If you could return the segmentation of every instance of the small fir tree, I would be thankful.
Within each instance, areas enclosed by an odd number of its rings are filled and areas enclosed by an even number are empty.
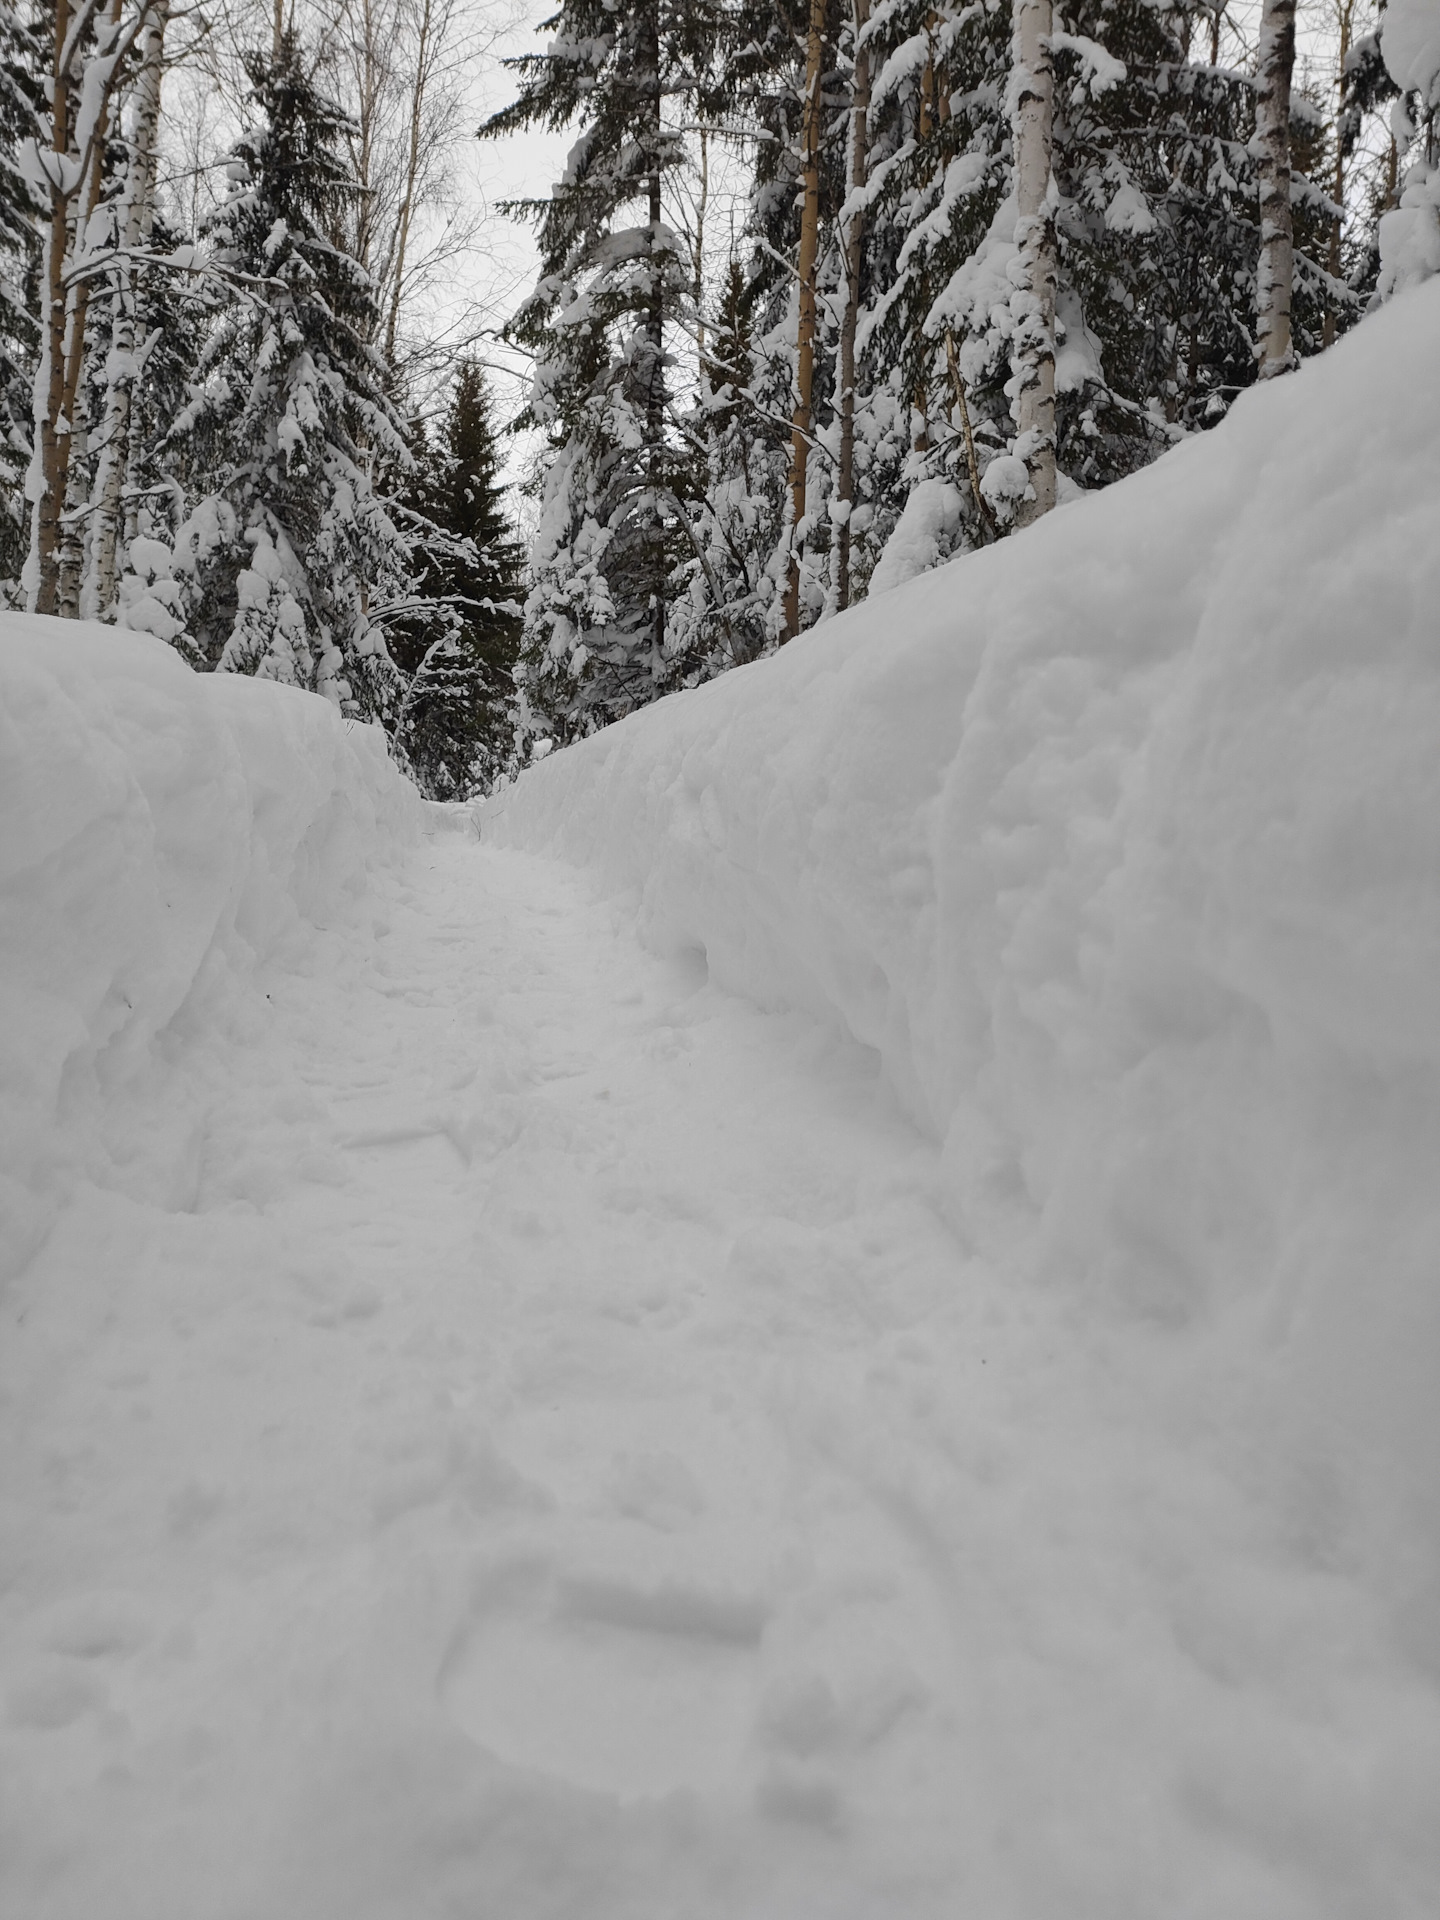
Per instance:
[[[465,361],[452,388],[436,448],[417,435],[416,466],[404,502],[419,561],[412,610],[390,627],[390,652],[407,680],[395,725],[396,739],[424,792],[437,799],[461,798],[490,789],[506,769],[512,750],[523,553],[505,511],[491,401],[479,363]]]

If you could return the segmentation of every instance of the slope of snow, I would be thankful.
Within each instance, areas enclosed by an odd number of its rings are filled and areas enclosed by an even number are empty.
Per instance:
[[[701,951],[714,980],[770,1006],[805,1007],[876,1050],[907,1111],[944,1149],[951,1220],[969,1245],[1063,1287],[1078,1319],[1108,1316],[1135,1334],[1134,1364],[1169,1382],[1185,1418],[1220,1425],[1237,1474],[1268,1483],[1278,1520],[1322,1562],[1364,1568],[1417,1661],[1440,1674],[1440,1286],[1440,491],[1440,284],[1402,298],[1299,376],[1245,396],[1225,426],[1130,482],[1067,507],[1031,534],[926,575],[792,644],[780,658],[649,711],[536,768],[487,810],[486,836],[583,863],[607,891],[637,898],[645,936],[660,952]]]
[[[1424,289],[1198,446],[994,552],[900,588],[789,651],[551,760],[483,816],[416,808],[367,737],[294,691],[193,678],[154,645],[50,622],[0,621],[4,1164],[19,1221],[0,1301],[0,1911],[34,1920],[955,1920],[1431,1920],[1440,1905],[1440,1697],[1435,1522],[1436,780],[1434,298]]]
[[[419,802],[389,764],[378,730],[347,726],[321,700],[292,700],[270,683],[197,676],[157,641],[98,627],[7,614],[0,630],[0,1278],[33,1249],[74,1164],[104,1146],[89,1138],[97,1090],[113,1094],[150,1065],[155,1042],[189,999],[191,1020],[204,1021],[227,972],[245,972],[362,883],[380,831],[391,841],[419,816]]]

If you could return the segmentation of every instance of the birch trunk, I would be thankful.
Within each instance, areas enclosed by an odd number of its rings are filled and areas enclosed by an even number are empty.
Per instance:
[[[855,356],[864,229],[863,210],[855,210],[845,237],[846,296],[840,340],[841,428],[836,492],[845,510],[839,527],[836,584],[837,606],[842,609],[849,605],[852,532],[850,521],[854,505],[854,457],[856,378]],[[852,98],[849,188],[853,196],[865,187],[868,175],[868,118],[871,88],[869,54],[861,39],[869,18],[869,0],[854,0],[855,45]]]
[[[148,241],[152,224],[165,31],[168,24],[169,0],[153,0],[143,43],[140,69],[136,82],[125,191],[118,218],[120,253],[113,280],[111,344],[105,411],[95,493],[93,540],[94,576],[87,612],[102,620],[114,619],[119,560],[123,483],[129,465],[137,341],[136,254]]]
[[[1264,0],[1259,41],[1256,139],[1259,149],[1261,239],[1256,288],[1256,354],[1261,378],[1276,377],[1295,365],[1291,333],[1291,305],[1293,281],[1293,241],[1291,208],[1290,99],[1296,36],[1296,0]]]
[[[411,101],[405,184],[399,215],[392,286],[385,332],[385,358],[387,366],[394,367],[398,319],[403,294],[408,240],[419,176],[422,125],[431,54],[432,0],[425,0],[422,7]]]
[[[69,287],[65,342],[65,370],[61,399],[62,418],[56,433],[54,491],[65,502],[57,537],[55,611],[61,618],[77,618],[84,553],[84,465],[88,448],[87,424],[77,421],[92,281],[88,274]],[[89,158],[83,204],[76,210],[70,257],[70,266],[79,265],[88,249],[101,194],[108,114],[102,106]],[[118,22],[119,0],[115,0],[111,15],[112,25]]]
[[[800,621],[799,587],[800,531],[806,509],[808,450],[811,424],[816,320],[816,267],[818,254],[820,103],[825,0],[810,0],[805,91],[802,121],[802,212],[799,258],[796,401],[792,420],[792,451],[789,484],[791,500],[790,558],[784,606],[785,624],[783,639],[788,640],[798,634]]]
[[[699,166],[700,188],[696,206],[693,264],[693,295],[695,310],[698,378],[702,400],[708,374],[706,359],[705,288],[705,268],[706,224],[709,190],[708,129],[702,124],[699,130]]]
[[[1013,133],[1020,278],[1010,301],[1013,321],[1012,374],[1016,387],[1014,410],[1018,431],[1016,450],[1025,461],[1033,497],[1021,503],[1016,515],[1017,525],[1028,524],[1053,508],[1056,495],[1055,448],[1055,316],[1057,248],[1051,193],[1053,74],[1049,45],[1052,22],[1052,0],[1016,0],[1012,60]]]
[[[658,685],[662,673],[666,622],[664,590],[664,534],[660,504],[663,486],[662,449],[664,426],[663,352],[665,263],[662,248],[662,186],[660,163],[663,135],[658,0],[650,0],[647,55],[651,63],[648,137],[650,162],[647,184],[649,227],[650,285],[647,311],[648,363],[646,379],[646,443],[654,551],[651,567],[651,627],[652,673]]]
[[[66,558],[62,593],[61,534],[70,483],[72,428],[80,387],[90,283],[89,274],[76,275],[102,185],[107,116],[112,93],[127,46],[120,35],[121,0],[114,0],[99,53],[89,54],[82,49],[99,8],[95,0],[81,0],[79,7],[57,0],[50,98],[51,146],[46,162],[51,191],[44,254],[40,356],[33,387],[35,434],[27,485],[31,508],[31,536],[23,580],[29,609],[46,614],[78,612],[79,558],[73,544]],[[80,83],[88,58],[104,61],[101,85],[84,99]]]
[[[57,443],[65,375],[65,266],[68,249],[70,207],[77,182],[69,183],[71,119],[72,115],[70,42],[73,20],[69,0],[57,0],[54,24],[54,52],[50,90],[51,150],[49,158],[50,206],[45,236],[44,289],[46,308],[41,330],[41,352],[35,379],[34,449],[26,488],[32,502],[30,548],[25,571],[26,598],[31,611],[53,614],[58,581],[55,554],[63,495],[51,486],[57,463]]]

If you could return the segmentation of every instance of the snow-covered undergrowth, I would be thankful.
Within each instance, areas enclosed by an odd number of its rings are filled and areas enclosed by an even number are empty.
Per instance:
[[[952,1222],[977,1250],[1067,1293],[1076,1321],[1105,1323],[1176,1422],[1201,1427],[1318,1562],[1365,1573],[1415,1656],[1440,1673],[1440,1396],[1434,1389],[1440,1342],[1440,823],[1440,283],[1399,300],[1301,375],[1245,396],[1223,427],[1130,482],[1066,508],[1032,533],[881,595],[760,665],[652,709],[540,765],[485,810],[486,837],[582,863],[610,893],[636,895],[647,940],[661,952],[703,951],[713,980],[762,1002],[819,1012],[874,1049],[909,1113],[943,1145]]]
[[[229,676],[197,676],[160,642],[99,627],[10,615],[0,617],[0,1279],[33,1251],[70,1179],[81,1168],[118,1181],[156,1160],[106,1123],[124,1108],[117,1098],[155,1068],[160,1037],[184,1027],[226,1018],[235,997],[226,988],[363,885],[367,864],[414,837],[420,803],[390,765],[378,730],[348,726],[325,701]]]

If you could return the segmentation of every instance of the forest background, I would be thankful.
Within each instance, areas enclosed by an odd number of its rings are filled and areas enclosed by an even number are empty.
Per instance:
[[[760,656],[856,600],[1023,528],[1056,505],[1124,477],[1222,418],[1243,388],[1324,350],[1378,301],[1440,266],[1440,32],[1434,0],[1215,0],[939,0],[637,0],[568,0],[555,12],[468,0],[275,1],[65,0],[17,11],[0,1],[0,593],[9,604],[150,630],[201,669],[258,673],[309,688],[381,726],[421,789],[441,799],[483,792],[527,761],[663,695]]]

